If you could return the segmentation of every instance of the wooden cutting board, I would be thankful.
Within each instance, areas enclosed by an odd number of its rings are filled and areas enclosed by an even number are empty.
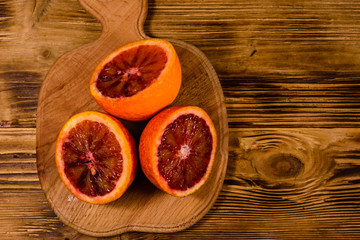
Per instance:
[[[62,221],[83,233],[94,236],[109,236],[128,231],[167,232],[177,231],[187,228],[199,220],[211,207],[215,201],[222,187],[227,165],[228,131],[226,110],[221,86],[214,70],[207,58],[195,47],[177,40],[170,40],[178,53],[182,67],[183,81],[179,95],[172,105],[194,105],[202,107],[211,117],[217,130],[219,143],[213,170],[208,180],[202,188],[194,194],[184,198],[177,198],[164,193],[159,190],[150,183],[139,169],[134,182],[125,194],[118,200],[105,205],[94,205],[80,201],[69,192],[59,177],[54,158],[56,138],[61,128],[70,117],[77,113],[88,110],[102,111],[92,98],[89,91],[89,83],[90,77],[98,62],[112,51],[125,44],[148,37],[143,33],[143,24],[146,16],[147,8],[147,0],[80,0],[81,5],[102,22],[103,28],[102,34],[96,41],[71,51],[60,58],[49,71],[43,83],[40,93],[37,116],[37,164],[39,177],[42,188],[53,210]],[[137,140],[147,122],[132,122],[122,121]]]

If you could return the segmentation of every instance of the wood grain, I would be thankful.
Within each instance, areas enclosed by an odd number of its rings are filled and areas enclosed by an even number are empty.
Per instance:
[[[331,0],[322,1],[316,0],[253,0],[149,0],[149,9],[144,28],[146,34],[153,37],[180,39],[194,45],[203,51],[217,72],[224,92],[229,122],[229,163],[224,186],[213,208],[196,224],[187,230],[171,234],[158,234],[134,232],[118,235],[116,239],[360,239],[360,229],[358,165],[359,156],[357,131],[360,120],[359,62],[360,36],[360,5],[358,1]],[[36,107],[41,84],[47,72],[56,59],[68,51],[97,39],[101,32],[101,24],[83,9],[77,1],[45,0],[36,1],[14,0],[0,0],[0,110],[1,132],[9,138],[9,132],[14,131],[12,143],[2,141],[11,151],[1,152],[0,159],[1,176],[0,233],[2,239],[67,239],[87,239],[87,237],[62,224],[47,204],[38,182],[27,184],[15,179],[23,177],[19,166],[24,165],[24,171],[33,174],[28,180],[36,179],[35,144],[16,148],[23,143],[20,131],[32,128],[35,140]],[[243,156],[261,155],[261,151],[250,143],[261,143],[266,135],[281,143],[286,135],[292,144],[315,140],[326,144],[325,139],[337,139],[329,155],[337,160],[314,164],[314,174],[304,170],[311,161],[304,162],[298,173],[301,181],[296,181],[292,178],[270,179],[274,174],[264,171],[258,174]],[[314,179],[318,181],[308,187],[303,183]],[[317,149],[316,145],[308,143],[309,150]],[[12,174],[11,178],[3,173]]]

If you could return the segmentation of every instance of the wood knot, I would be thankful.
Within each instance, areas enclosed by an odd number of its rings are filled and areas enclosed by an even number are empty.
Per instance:
[[[268,182],[264,185],[280,185],[284,187],[287,186],[292,186],[296,183],[298,178],[300,179],[303,177],[305,170],[306,158],[304,155],[286,151],[284,152],[272,152],[272,151],[265,154],[257,154],[258,158],[254,159],[254,166],[257,172],[263,181]]]
[[[267,176],[270,176],[274,178],[293,178],[297,176],[303,169],[304,165],[299,159],[299,158],[291,154],[278,154],[271,156],[267,161],[268,168],[266,168],[268,172]]]
[[[242,178],[250,179],[252,183],[256,183],[259,186],[269,189],[297,189],[314,187],[324,183],[332,174],[334,167],[334,159],[332,151],[329,152],[324,146],[323,142],[328,141],[330,134],[319,135],[319,131],[301,129],[297,131],[293,130],[284,130],[280,131],[264,130],[254,132],[241,138],[240,147],[241,151],[240,154],[242,161],[238,163],[237,171],[242,171]]]
[[[51,55],[51,51],[49,50],[44,50],[41,54],[43,58],[49,58]]]

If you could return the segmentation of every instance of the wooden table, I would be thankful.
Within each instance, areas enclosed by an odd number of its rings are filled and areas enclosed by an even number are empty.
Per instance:
[[[360,115],[360,2],[340,0],[253,0],[149,0],[149,9],[144,31],[151,37],[180,39],[194,45],[203,51],[212,63],[219,76],[226,102],[230,135],[228,168],[222,190],[215,204],[205,217],[187,230],[175,233],[161,234],[132,232],[113,237],[113,239],[330,239],[360,239]],[[63,224],[51,210],[41,189],[37,174],[35,144],[37,99],[43,79],[54,62],[63,54],[77,47],[95,40],[101,32],[101,25],[74,0],[0,0],[0,235],[0,239],[92,239]]]

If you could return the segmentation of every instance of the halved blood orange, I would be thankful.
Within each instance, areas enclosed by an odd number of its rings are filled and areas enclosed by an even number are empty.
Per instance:
[[[120,121],[106,114],[97,112],[87,111],[78,114],[69,119],[63,127],[59,134],[56,145],[56,162],[58,171],[62,180],[71,193],[81,200],[95,204],[104,204],[118,199],[126,190],[130,185],[134,179],[137,165],[136,148],[132,137]]]
[[[144,173],[151,182],[160,189],[174,196],[181,197],[189,195],[199,189],[205,182],[209,176],[214,161],[217,144],[217,137],[215,128],[210,118],[204,110],[198,107],[192,106],[176,106],[164,110],[151,119],[145,128],[140,138],[139,155],[141,166]]]
[[[165,40],[159,39],[147,39],[130,43],[116,50],[106,57],[98,64],[91,78],[90,85],[90,92],[98,104],[107,112],[117,117],[132,121],[138,121],[147,119],[174,101],[179,91],[181,84],[181,69],[178,56],[172,44]]]

